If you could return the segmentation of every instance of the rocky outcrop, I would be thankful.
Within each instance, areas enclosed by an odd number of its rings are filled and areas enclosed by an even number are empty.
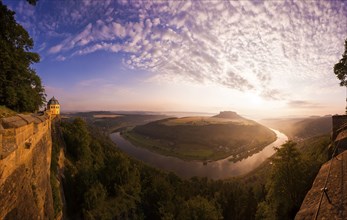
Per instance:
[[[216,118],[231,119],[245,119],[239,115],[235,112],[231,111],[221,111],[218,115],[212,116]]]
[[[342,220],[347,218],[347,214],[346,210],[347,204],[347,186],[346,182],[347,174],[347,151],[345,151],[324,164],[321,168],[313,183],[312,187],[305,197],[300,209],[295,218],[297,220],[326,219],[333,219]],[[323,190],[325,186],[326,192],[325,194]]]
[[[346,185],[347,171],[347,115],[334,115],[332,118],[332,135],[331,140],[333,140],[332,145],[337,149],[332,155],[337,155],[323,165],[318,173],[310,190],[306,195],[304,200],[295,218],[296,220],[317,219],[335,219],[340,220],[347,219],[347,183]]]
[[[53,219],[53,205],[51,188],[50,183],[50,170],[52,143],[51,132],[51,121],[49,116],[25,115],[20,115],[0,120],[0,182],[0,219]]]

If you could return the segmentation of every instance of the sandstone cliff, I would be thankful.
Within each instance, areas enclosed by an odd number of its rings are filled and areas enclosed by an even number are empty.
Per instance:
[[[50,170],[52,145],[51,130],[51,119],[46,115],[41,116],[33,115],[19,115],[13,117],[0,119],[0,219],[52,219],[54,215],[53,206],[52,195],[50,183]]]

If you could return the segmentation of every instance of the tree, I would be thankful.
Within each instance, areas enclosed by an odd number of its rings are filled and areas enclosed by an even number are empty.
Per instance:
[[[288,141],[280,148],[276,148],[276,153],[272,161],[273,164],[271,176],[267,184],[267,188],[268,192],[265,201],[259,204],[257,215],[257,219],[293,219],[297,211],[300,207],[302,199],[305,195],[305,174],[306,166],[303,161],[300,154],[295,147],[296,143]]]
[[[347,86],[347,39],[346,37],[345,44],[345,50],[342,56],[342,57],[339,62],[334,65],[334,72],[337,77],[341,82],[340,81],[340,86]]]
[[[33,42],[28,33],[14,18],[15,13],[7,8],[0,0],[0,105],[4,105],[14,110],[21,112],[25,111],[32,112],[37,110],[45,103],[45,92],[40,79],[33,68],[31,68],[31,64],[39,62],[40,58],[37,53],[30,52],[33,48]]]
[[[200,196],[197,196],[190,199],[184,203],[179,214],[179,219],[204,220],[204,219],[208,220],[214,220],[222,219],[222,217],[220,211],[213,203],[209,201],[205,198]]]
[[[91,210],[97,208],[97,206],[102,205],[102,204],[105,200],[107,196],[107,192],[106,190],[100,182],[95,182],[84,194],[84,201],[85,209],[87,210]]]
[[[91,139],[86,122],[79,118],[75,118],[72,123],[67,123],[63,124],[63,134],[66,144],[66,148],[68,153],[77,161],[79,161],[81,166],[86,169],[92,167],[92,153],[90,147]]]

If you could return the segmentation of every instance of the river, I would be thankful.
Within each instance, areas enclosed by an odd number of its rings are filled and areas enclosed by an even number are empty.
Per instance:
[[[113,142],[123,151],[129,155],[150,165],[157,168],[173,172],[182,177],[189,178],[194,176],[207,177],[214,179],[222,179],[242,175],[247,173],[258,167],[261,163],[274,154],[274,147],[279,147],[288,140],[287,136],[277,130],[271,129],[276,133],[277,137],[276,141],[268,145],[261,151],[251,156],[234,163],[228,160],[230,157],[216,161],[211,161],[204,165],[202,161],[188,161],[169,156],[165,156],[148,150],[144,148],[134,146],[133,144],[123,138],[119,132],[113,133],[110,136]]]

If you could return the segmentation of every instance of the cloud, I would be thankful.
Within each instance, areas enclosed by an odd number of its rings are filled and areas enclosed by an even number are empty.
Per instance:
[[[47,53],[58,57],[62,56],[69,58],[99,51],[105,51],[120,54],[124,57],[123,64],[132,69],[142,69],[153,72],[158,80],[177,79],[195,83],[206,84],[211,83],[242,91],[249,90],[269,99],[280,99],[286,96],[292,85],[299,85],[303,81],[316,82],[318,87],[329,81],[329,85],[335,83],[331,68],[341,55],[347,31],[347,3],[343,1],[312,1],[306,2],[285,0],[285,1],[170,1],[120,1],[78,1],[70,2],[70,6],[61,1],[49,2],[56,6],[53,14],[42,19],[42,25],[36,29],[43,32],[48,28],[55,43],[46,46]],[[292,92],[290,96],[299,96]]]
[[[63,45],[61,44],[57,44],[59,45],[56,45],[52,47],[49,49],[49,53],[57,53],[61,51],[63,47]]]
[[[120,23],[114,22],[113,21],[112,25],[114,32],[116,35],[117,36],[120,38],[124,38],[126,35],[126,30]]]
[[[116,53],[122,49],[122,46],[117,44],[109,43],[98,43],[100,44],[95,44],[85,48],[81,50],[79,50],[72,54],[71,57],[79,55],[83,55],[91,53],[96,51],[103,50],[104,50]]]
[[[288,102],[287,103],[288,107],[292,108],[303,109],[305,109],[320,108],[325,107],[319,104],[315,103],[314,103],[307,101],[297,100],[293,100]]]
[[[65,61],[66,59],[67,58],[61,55],[60,55],[58,56],[57,56],[56,60],[59,61]]]
[[[93,35],[91,35],[92,29],[93,27],[91,23],[89,23],[81,32],[74,36],[66,38],[63,42],[54,46],[50,48],[48,52],[54,54],[63,51],[69,50],[77,46],[84,46],[88,44],[89,42],[93,40]]]

